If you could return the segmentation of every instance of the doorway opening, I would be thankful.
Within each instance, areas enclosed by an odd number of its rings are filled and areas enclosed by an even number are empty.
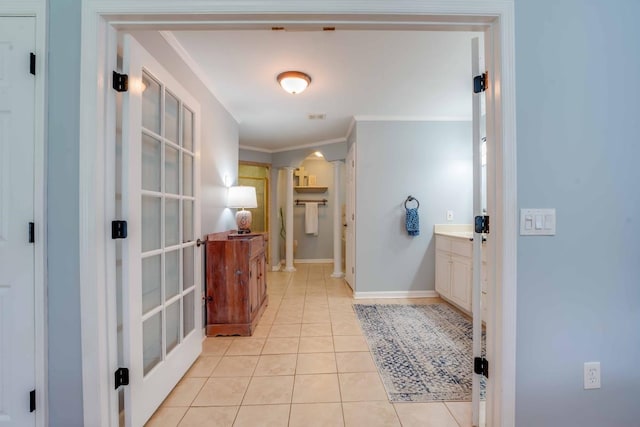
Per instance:
[[[374,171],[377,176],[364,177],[362,189],[372,188],[375,192],[364,197],[373,203],[372,209],[363,208],[361,212],[365,215],[372,212],[376,205],[381,205],[382,200],[375,198],[390,199],[393,195],[385,194],[381,196],[384,185],[391,185],[392,180],[400,177],[405,181],[396,183],[400,192],[413,185],[422,190],[430,180],[428,192],[439,187],[441,191],[450,194],[452,199],[458,198],[455,205],[448,205],[454,208],[459,222],[463,222],[471,226],[472,221],[471,190],[471,161],[473,157],[471,149],[471,133],[469,123],[450,123],[446,129],[433,130],[430,126],[425,130],[417,124],[420,120],[408,121],[388,120],[364,120],[362,124],[356,123],[357,129],[364,132],[368,125],[380,122],[387,128],[393,125],[397,132],[408,130],[415,135],[411,140],[411,147],[407,146],[409,137],[402,141],[398,141],[394,144],[389,144],[393,139],[379,142],[390,147],[379,147],[380,151],[385,153],[383,163],[375,163]],[[293,187],[296,199],[292,217],[296,217],[294,221],[294,232],[295,238],[298,242],[295,262],[299,263],[313,261],[321,261],[330,262],[331,244],[326,245],[328,249],[328,255],[319,256],[313,250],[320,239],[316,236],[308,236],[304,226],[306,222],[301,205],[308,206],[307,199],[310,195],[315,200],[325,196],[320,193],[308,194],[308,190],[317,190],[326,184],[331,182],[331,167],[325,160],[314,156],[303,161],[293,173],[294,182]],[[464,277],[456,282],[460,292],[464,294],[465,301],[470,304],[470,293],[467,281],[470,275],[470,259],[464,265]],[[438,147],[432,146],[430,152],[420,146],[425,146],[418,138],[412,139],[419,135],[428,135],[428,139],[445,145],[450,150],[445,153],[436,152]],[[445,169],[450,169],[447,179],[429,174],[438,168],[438,163]],[[424,209],[434,209],[436,202],[429,197],[423,197],[417,194],[424,204]],[[255,176],[250,176],[251,180],[247,182],[242,181],[248,172],[243,172],[241,166],[239,183],[256,187]],[[458,147],[458,135],[462,134],[459,127],[464,127],[466,134],[463,144],[465,153],[461,153],[463,147]],[[467,66],[463,78],[471,82],[471,71],[468,65],[471,55],[467,55]],[[451,185],[450,181],[466,180],[466,184],[463,189]],[[423,233],[430,235],[432,227],[431,223],[425,221]],[[320,222],[320,237],[330,237],[332,233],[327,229],[323,230]],[[434,255],[430,252],[428,256],[420,255],[421,262],[428,258],[427,262],[433,261]],[[361,262],[363,266],[370,264],[365,252],[361,257]],[[321,222],[325,213],[330,210],[320,206],[320,213],[319,218]],[[370,155],[365,137],[363,149],[365,156]],[[416,277],[416,285],[424,285],[424,277]],[[392,261],[389,265],[391,271],[399,269],[396,263]],[[435,211],[426,211],[431,213],[422,220],[435,218]],[[455,138],[448,136],[440,142],[443,134],[455,134]],[[385,228],[385,221],[378,222],[381,229]],[[394,154],[399,156],[400,162],[394,161]],[[262,178],[268,176],[268,172],[262,172]],[[365,226],[363,230],[372,229],[371,223],[369,227]],[[419,240],[425,241],[430,240],[425,236]],[[444,221],[444,208],[440,212]],[[400,149],[403,145],[407,148],[404,152]],[[325,168],[315,168],[321,163]],[[406,166],[410,160],[414,162],[408,167]],[[465,39],[468,47],[471,40]],[[378,131],[384,131],[382,124]],[[441,32],[442,38],[448,34]],[[359,171],[363,177],[364,169]],[[175,35],[179,40],[179,31]],[[366,285],[359,288],[366,290]],[[470,89],[467,96],[471,97]],[[210,37],[216,37],[214,32]],[[428,174],[422,176],[423,171]],[[471,354],[467,355],[471,361]],[[362,133],[359,138],[364,138]],[[459,206],[464,204],[464,209]],[[354,173],[358,169],[354,167]],[[415,239],[415,245],[419,239]],[[351,237],[356,238],[354,233]],[[225,38],[229,37],[228,32]],[[347,145],[346,141],[342,144]]]
[[[505,164],[501,164],[502,167],[508,169],[506,172],[507,175],[512,172],[512,167],[515,171],[515,164],[512,163],[513,159],[507,155],[511,154],[512,143],[514,142],[508,138],[513,136],[513,123],[511,115],[509,115],[505,118],[501,113],[503,112],[498,108],[501,108],[503,104],[497,104],[497,107],[494,98],[493,101],[492,110],[493,118],[498,123],[491,123],[494,125],[499,125],[503,131],[495,134],[500,136],[496,138],[496,156],[501,163],[505,157]],[[513,196],[515,195],[514,190],[516,189],[511,188],[506,196],[505,195],[503,189],[499,189],[497,193],[498,197],[502,197],[501,201],[504,201],[504,197],[508,199],[504,204],[498,203],[494,203],[498,210],[497,215],[498,221],[504,221],[508,225],[503,230],[503,235],[499,237],[503,238],[505,234],[509,235],[501,241],[497,242],[497,248],[494,252],[501,254],[500,261],[505,261],[504,257],[508,257],[509,251],[501,250],[506,246],[510,247],[514,245],[515,239],[512,242],[507,237],[513,237],[513,233],[511,219],[508,215],[504,213],[505,205],[509,206]],[[82,121],[83,133],[86,136],[92,134],[86,127],[91,129],[92,123],[99,119],[99,114],[92,115],[92,112],[97,113],[96,108],[97,103],[92,103],[98,93],[98,90],[93,83],[96,79],[89,79],[84,76],[82,86],[84,92],[87,92],[89,96],[87,100],[83,99],[83,105],[86,104],[88,113],[87,116],[87,121]],[[501,94],[503,97],[507,88],[507,95],[512,98],[512,81],[510,80],[512,76],[507,73],[511,72],[509,68],[504,69],[499,66],[495,73],[492,73],[495,82],[501,83],[501,77],[505,78],[504,84],[500,86],[502,91]],[[500,381],[504,381],[507,387],[505,388],[503,383],[501,389],[508,392],[512,379],[512,373],[510,373],[504,378],[499,374],[495,377]],[[497,22],[491,16],[485,20],[484,24],[499,30],[504,32],[505,30],[498,26]],[[504,280],[504,276],[508,276],[506,280],[512,280],[514,276],[510,275],[513,269],[506,268],[499,274],[500,281]],[[93,26],[91,22],[86,22],[88,28],[84,31],[88,32],[86,40],[95,40],[95,37],[91,39],[90,35],[91,31],[96,31],[95,29],[101,27],[98,25]],[[504,401],[504,396],[500,396],[500,398],[497,402],[496,407],[492,409],[492,413],[495,412],[495,417],[500,417],[502,413],[499,403]],[[89,69],[98,68],[98,64],[95,57],[91,58],[90,54],[88,59],[84,58],[82,59],[88,61]],[[85,272],[90,276],[97,272],[92,268],[96,261],[90,261]],[[501,316],[493,316],[504,322],[504,314],[513,315],[516,307],[512,307],[507,313],[501,312]],[[501,16],[511,17],[510,16],[511,11],[507,9],[501,9],[497,11]],[[87,152],[85,154],[89,154],[89,160],[88,165],[93,164],[94,157],[92,155],[93,148],[87,148]],[[87,417],[89,417],[97,411],[98,415],[100,411],[96,408],[89,406],[87,409],[88,413]],[[88,209],[93,212],[94,208],[99,207],[101,202],[93,204],[92,202],[86,205],[91,207]],[[508,60],[510,60],[510,53],[509,49],[513,49],[511,45],[503,46],[506,49]],[[512,336],[506,337],[498,336],[502,339],[505,338],[508,340],[507,345],[511,347],[513,343],[511,340]],[[494,67],[501,64],[501,57],[497,57],[492,65]],[[512,28],[507,28],[506,31],[508,34],[506,41],[510,41],[509,37],[512,36]],[[105,5],[101,4],[97,6],[96,11],[97,12],[102,12]],[[91,322],[95,320],[89,311],[89,315],[86,319],[87,322]],[[105,292],[105,286],[98,286],[96,292]],[[89,179],[92,175],[88,173],[89,171],[83,168],[83,172]],[[497,347],[502,351],[504,346],[504,342],[500,342]],[[507,138],[507,143],[503,147],[501,138]],[[92,16],[90,12],[84,15],[90,21]],[[499,304],[504,302],[504,298],[500,299],[496,297],[496,300]],[[496,41],[500,42],[503,33],[498,32],[501,37],[496,37]],[[511,99],[509,98],[507,103],[507,107],[511,108]],[[91,388],[87,387],[86,390],[86,394],[91,394]],[[141,13],[143,10],[143,5],[137,5]],[[96,19],[103,19],[96,13],[94,17]],[[90,308],[86,308],[83,300],[83,312]],[[502,77],[501,70],[508,74]],[[122,20],[124,15],[119,15],[118,19]],[[149,22],[141,25],[148,25],[153,22],[149,20]],[[503,307],[499,306],[495,310],[502,310]],[[507,368],[511,369],[513,367],[509,364],[507,364]],[[510,412],[508,409],[505,415],[508,417]],[[506,265],[515,265],[515,263],[511,264],[507,261]],[[134,18],[132,15],[132,19],[139,19],[139,15]],[[97,220],[96,218],[92,218],[89,222]],[[106,30],[110,32],[109,27],[107,24]],[[104,282],[104,278],[100,278],[99,281]],[[500,268],[504,266],[500,263],[498,263]],[[83,52],[87,52],[86,51],[83,44]],[[453,19],[450,21],[460,22],[454,19]],[[100,53],[104,51],[103,49],[99,49]],[[104,139],[104,134],[99,137]],[[490,328],[493,322],[489,322]],[[104,339],[104,337],[98,337],[98,339]],[[86,363],[92,363],[89,359]],[[496,369],[502,369],[499,365]],[[505,173],[502,169],[500,172],[504,174]],[[427,10],[433,12],[432,8]],[[501,328],[502,324],[496,326]],[[503,151],[506,151],[506,157],[503,152]],[[163,25],[167,25],[166,20]],[[104,96],[107,94],[102,94],[99,96]],[[507,245],[505,242],[511,242]],[[353,18],[352,14],[349,18]],[[84,73],[86,75],[92,73]],[[96,199],[100,199],[100,197],[96,197]],[[514,260],[506,260],[510,262]],[[500,282],[496,282],[497,286]],[[511,295],[507,293],[507,297]],[[104,38],[109,40],[109,37]],[[509,402],[506,403],[509,407]],[[130,10],[131,12],[135,7]],[[90,44],[92,43],[88,42],[86,43]],[[496,175],[500,175],[498,172]],[[80,196],[85,197],[86,195]],[[491,303],[489,306],[492,307]],[[508,349],[510,352],[511,348]]]
[[[252,214],[252,232],[257,233],[265,233],[270,234],[270,213],[271,199],[270,188],[271,166],[268,164],[240,161],[238,169],[238,185],[245,186],[250,186],[256,188],[257,208],[248,209]],[[267,265],[271,265],[270,245],[267,245]]]

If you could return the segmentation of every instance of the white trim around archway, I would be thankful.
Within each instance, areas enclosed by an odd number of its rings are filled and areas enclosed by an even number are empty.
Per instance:
[[[516,244],[517,240],[514,21],[513,0],[427,0],[420,2],[409,0],[374,2],[359,0],[312,0],[304,2],[285,0],[154,0],[84,0],[82,9],[80,137],[82,142],[80,156],[80,235],[84,420],[86,425],[99,426],[117,425],[117,415],[113,409],[111,364],[106,355],[114,353],[110,343],[109,317],[101,301],[108,301],[106,270],[108,252],[106,238],[110,219],[106,214],[106,189],[104,151],[108,136],[105,121],[110,78],[107,74],[108,42],[113,36],[114,28],[147,28],[151,29],[194,28],[198,25],[223,26],[230,29],[251,26],[259,28],[275,22],[299,24],[341,22],[354,26],[409,28],[429,26],[439,29],[486,29],[495,48],[487,58],[490,75],[490,90],[487,97],[488,127],[492,129],[496,145],[494,187],[495,200],[489,202],[489,212],[497,229],[493,254],[495,270],[492,275],[497,288],[488,308],[493,314],[488,321],[488,335],[493,337],[488,344],[488,356],[492,358],[492,387],[488,390],[490,404],[487,408],[487,426],[510,426],[515,423],[516,299]]]

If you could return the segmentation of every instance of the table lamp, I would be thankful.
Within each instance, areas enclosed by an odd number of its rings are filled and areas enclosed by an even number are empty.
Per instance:
[[[257,200],[255,187],[245,186],[231,186],[228,191],[228,201],[227,206],[230,208],[237,208],[242,209],[236,212],[236,221],[238,229],[238,234],[247,234],[251,232],[250,228],[252,221],[252,215],[250,211],[245,210],[245,208],[257,208]]]

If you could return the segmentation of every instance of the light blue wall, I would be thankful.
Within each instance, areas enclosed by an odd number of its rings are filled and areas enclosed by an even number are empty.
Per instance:
[[[326,206],[319,205],[318,210],[318,235],[306,234],[305,229],[305,205],[294,206],[294,238],[298,243],[294,259],[306,260],[329,259],[333,259],[333,224],[335,220],[333,212],[333,199],[336,188],[333,181],[333,165],[323,159],[312,157],[304,160],[301,164],[310,175],[315,175],[317,179],[317,186],[327,186],[327,191],[323,193],[299,193],[294,190],[294,199],[309,200],[328,199]],[[344,162],[340,162],[340,190],[341,207],[344,202]],[[298,184],[298,177],[294,177],[294,185]]]
[[[79,426],[83,425],[81,335],[80,326],[79,236],[79,115],[80,47],[80,0],[56,0],[55,7],[49,6],[48,51],[48,93],[47,186],[47,297],[49,426]]]
[[[518,158],[518,198],[520,207],[555,207],[557,211],[557,235],[553,237],[520,237],[518,243],[517,361],[516,426],[521,427],[556,426],[600,427],[640,425],[640,250],[640,166],[640,27],[638,23],[640,4],[637,0],[515,0],[516,35]],[[587,361],[600,361],[602,365],[602,389],[583,390],[583,364]]]
[[[272,154],[270,153],[252,150],[246,149],[239,149],[239,160],[242,161],[259,163],[270,164],[272,163]]]
[[[435,240],[433,236],[433,224],[446,223],[446,210],[454,210],[454,223],[472,223],[472,122],[426,122],[392,121],[364,122],[358,121],[357,126],[356,209],[356,288],[358,292],[397,291],[422,291],[435,289]],[[404,201],[411,194],[420,201],[420,236],[408,237],[404,223],[405,214]]]
[[[303,160],[315,151],[320,151],[327,161],[342,160],[346,158],[347,150],[346,142],[336,142],[317,146],[278,152],[272,154],[273,167],[298,167]]]

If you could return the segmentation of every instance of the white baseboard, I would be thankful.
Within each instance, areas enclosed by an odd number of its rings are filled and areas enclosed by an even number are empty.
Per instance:
[[[333,259],[294,259],[294,263],[305,264],[333,264]]]
[[[436,298],[440,296],[436,291],[432,290],[424,290],[422,291],[397,291],[375,292],[354,292],[354,299],[359,299],[384,298]]]

